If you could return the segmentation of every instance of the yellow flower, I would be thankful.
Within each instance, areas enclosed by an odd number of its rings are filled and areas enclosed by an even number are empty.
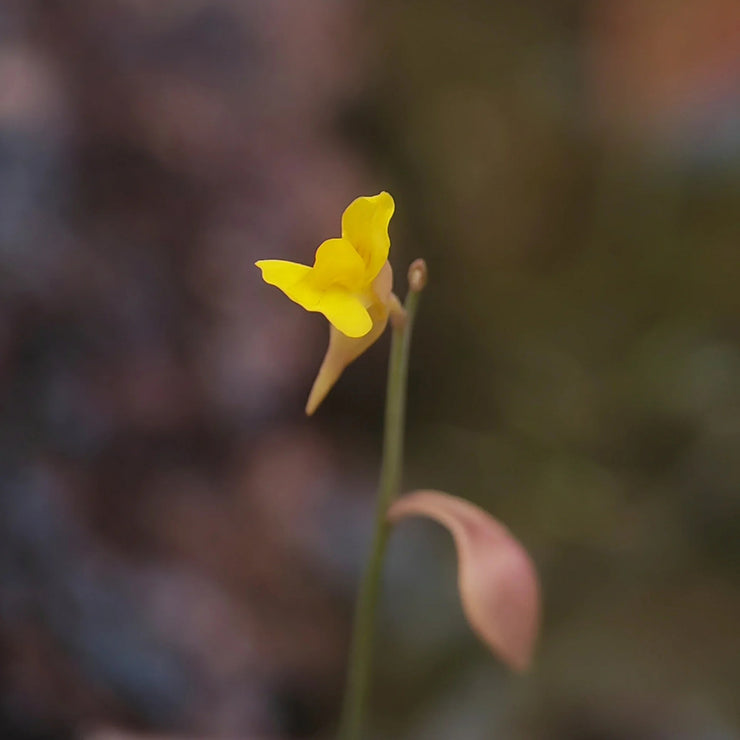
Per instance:
[[[265,282],[279,288],[292,300],[307,310],[322,313],[331,323],[329,347],[309,397],[305,413],[312,414],[347,366],[379,338],[385,328],[390,313],[401,314],[403,310],[392,291],[392,271],[388,258],[390,244],[388,226],[396,205],[388,192],[382,192],[378,195],[358,197],[348,206],[342,217],[342,237],[326,240],[317,248],[313,267],[282,260],[262,260],[257,262]]]

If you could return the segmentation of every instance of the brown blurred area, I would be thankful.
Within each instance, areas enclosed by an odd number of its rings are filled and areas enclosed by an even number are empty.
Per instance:
[[[522,3],[317,0],[3,0],[0,17],[0,739],[222,737],[267,740],[331,737],[341,696],[352,602],[367,543],[377,470],[387,341],[382,341],[350,369],[313,420],[301,412],[326,342],[326,325],[260,282],[255,259],[276,257],[308,262],[319,242],[338,233],[340,212],[355,196],[390,189],[396,200],[391,258],[398,277],[417,255],[430,265],[412,358],[407,482],[468,497],[504,520],[529,548],[540,569],[545,593],[545,625],[535,666],[523,679],[508,675],[470,636],[455,598],[453,549],[443,534],[426,525],[404,525],[393,539],[379,637],[372,737],[417,740],[722,740],[739,737],[740,628],[740,20],[734,0],[526,0]]]

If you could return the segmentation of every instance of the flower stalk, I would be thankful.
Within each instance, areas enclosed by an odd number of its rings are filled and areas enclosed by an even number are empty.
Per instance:
[[[412,330],[420,294],[427,282],[426,262],[416,259],[408,269],[409,291],[403,306],[393,292],[393,272],[389,259],[390,240],[388,227],[396,206],[391,195],[384,191],[374,196],[360,196],[350,203],[341,217],[341,237],[325,240],[316,250],[313,266],[281,260],[261,260],[256,263],[265,282],[280,289],[286,296],[309,311],[322,313],[330,322],[329,346],[306,403],[306,413],[312,416],[346,368],[380,338],[389,322],[392,326],[381,471],[371,551],[357,597],[345,696],[341,719],[339,740],[361,740],[369,697],[375,623],[386,547],[391,525],[410,516],[425,516],[444,526],[453,535],[458,555],[458,585],[464,612],[478,637],[514,671],[524,671],[530,663],[540,621],[540,592],[536,569],[525,549],[503,525],[485,511],[462,499],[440,491],[424,490],[399,497],[402,474],[408,363]]]
[[[365,570],[357,597],[346,687],[340,725],[339,740],[360,740],[370,691],[370,680],[377,605],[381,586],[382,570],[390,527],[387,518],[388,508],[399,495],[402,478],[408,366],[412,329],[421,291],[426,283],[426,266],[423,260],[416,260],[409,269],[409,289],[404,306],[403,320],[394,321],[388,370],[382,461],[370,557]]]

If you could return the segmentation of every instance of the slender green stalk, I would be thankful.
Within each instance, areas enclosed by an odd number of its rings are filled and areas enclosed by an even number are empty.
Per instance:
[[[340,740],[360,740],[369,691],[376,608],[380,590],[383,563],[389,531],[386,515],[388,508],[399,493],[402,474],[408,361],[412,329],[420,291],[411,289],[405,303],[406,319],[402,326],[394,327],[389,362],[382,461],[373,538],[370,555],[357,598],[347,682],[339,734]]]

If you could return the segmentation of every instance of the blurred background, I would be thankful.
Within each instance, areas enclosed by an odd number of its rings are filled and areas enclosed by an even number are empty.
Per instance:
[[[403,524],[392,540],[379,635],[372,737],[391,740],[727,740],[740,737],[740,7],[736,0],[375,0],[1,0],[0,28],[0,738],[11,740],[177,736],[263,740],[331,737],[340,702],[354,593],[368,543],[378,463],[388,337],[354,364],[313,419],[303,417],[304,401],[326,346],[327,325],[261,282],[254,260],[281,257],[309,263],[319,242],[338,233],[341,211],[355,196],[388,189],[396,198],[391,257],[401,295],[407,263],[423,255],[431,268],[412,352],[406,486],[441,488],[475,501],[506,522],[532,553],[544,582],[545,620],[535,664],[526,677],[511,677],[470,634],[456,599],[454,550],[445,532],[425,523]]]

